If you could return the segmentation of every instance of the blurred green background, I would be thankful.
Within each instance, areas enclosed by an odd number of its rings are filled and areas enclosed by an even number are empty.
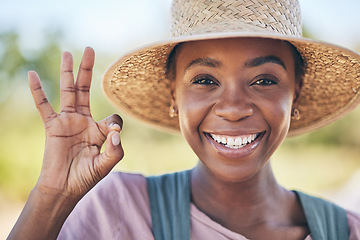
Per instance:
[[[44,130],[28,89],[27,71],[34,70],[39,74],[50,102],[56,110],[59,105],[59,68],[62,51],[71,51],[74,55],[75,68],[78,66],[84,46],[91,45],[96,49],[96,59],[91,96],[91,109],[96,121],[118,112],[105,98],[100,87],[102,74],[111,63],[127,51],[145,44],[168,37],[169,0],[135,1],[119,1],[92,1],[80,1],[76,3],[69,1],[59,3],[34,1],[29,3],[20,0],[5,4],[0,13],[0,185],[0,237],[6,236],[17,217],[40,172],[44,145]],[[360,106],[351,113],[339,121],[315,132],[286,140],[272,158],[274,171],[278,179],[285,187],[301,190],[330,198],[346,207],[359,211],[360,207],[359,189],[348,184],[360,175]],[[190,168],[196,164],[197,159],[181,136],[174,136],[151,129],[121,114],[124,119],[124,129],[122,133],[122,140],[125,151],[125,158],[117,165],[115,170],[155,174]],[[360,34],[351,30],[353,19],[349,19],[337,25],[327,26],[333,19],[324,21],[332,16],[335,6],[327,1],[328,9],[324,9],[324,1],[318,1],[316,6],[312,6],[309,1],[300,1],[303,8],[306,36],[344,45],[360,53]],[[359,1],[347,0],[344,10],[338,6],[336,10],[346,16],[348,9],[360,9]],[[323,9],[323,15],[313,13],[315,9]],[[336,29],[332,36],[328,34]],[[314,17],[318,18],[315,25]],[[347,201],[351,198],[356,200]]]

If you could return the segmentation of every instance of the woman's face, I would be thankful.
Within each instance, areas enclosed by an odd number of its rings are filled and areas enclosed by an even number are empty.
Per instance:
[[[290,47],[287,43],[276,40],[253,38],[233,38],[190,42],[182,44],[176,56],[176,78],[172,85],[172,93],[179,115],[180,128],[184,136],[205,167],[214,175],[222,179],[235,182],[247,180],[259,172],[287,135],[290,123],[292,106],[295,98],[295,84],[294,61]]]

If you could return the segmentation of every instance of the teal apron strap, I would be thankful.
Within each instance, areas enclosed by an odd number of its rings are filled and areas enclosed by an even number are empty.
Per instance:
[[[147,184],[152,220],[152,229],[155,240],[186,240],[190,239],[190,174],[190,170],[186,171],[163,175],[159,176],[147,177]]]
[[[319,198],[308,195],[301,192],[295,191],[303,207],[312,238],[315,240],[345,240],[349,238],[349,231],[347,218],[346,211],[342,208],[332,203]]]

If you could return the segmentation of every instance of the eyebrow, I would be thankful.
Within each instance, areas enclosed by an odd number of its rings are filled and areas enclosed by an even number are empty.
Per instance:
[[[287,70],[284,62],[278,57],[272,55],[268,55],[270,56],[258,57],[249,61],[244,64],[245,67],[255,67],[268,63],[274,63],[279,65],[285,69],[286,70]],[[197,58],[188,64],[186,68],[185,67],[185,72],[195,66],[204,66],[214,68],[219,67],[223,64],[221,62],[212,58]]]
[[[185,72],[189,70],[191,68],[198,65],[200,66],[204,66],[214,68],[219,67],[223,64],[221,62],[212,58],[198,58],[189,63],[185,69]]]
[[[285,65],[283,61],[278,57],[271,55],[270,56],[258,57],[247,62],[245,64],[246,67],[254,67],[259,66],[263,64],[270,63],[274,63],[279,65],[285,69],[286,70],[287,70]]]

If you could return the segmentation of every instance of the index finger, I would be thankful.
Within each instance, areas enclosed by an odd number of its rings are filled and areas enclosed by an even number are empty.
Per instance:
[[[35,71],[30,71],[28,72],[29,84],[30,88],[35,104],[42,119],[43,123],[45,123],[50,119],[57,115],[55,111],[53,109],[50,103],[49,103],[45,93],[42,87],[41,82],[39,77]]]

